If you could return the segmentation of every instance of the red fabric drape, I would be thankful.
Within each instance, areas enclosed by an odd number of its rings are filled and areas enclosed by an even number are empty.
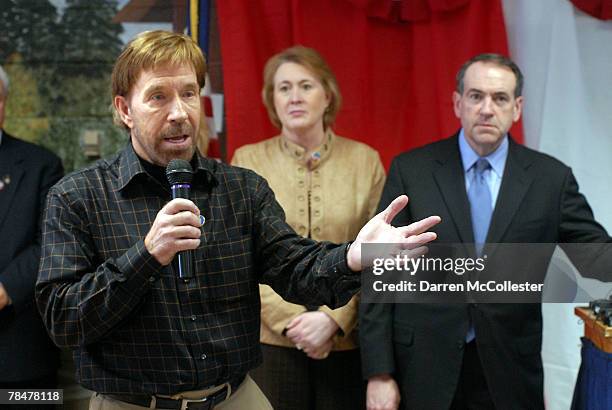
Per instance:
[[[346,0],[356,5],[354,6],[365,8],[367,15],[371,17],[376,17],[392,21],[415,22],[420,20],[422,21],[430,19],[432,12],[447,12],[452,11],[466,5],[471,0]]]
[[[228,161],[237,147],[279,134],[271,124],[261,101],[262,73],[264,64],[270,56],[291,45],[300,44],[317,49],[327,61],[337,76],[344,102],[333,128],[337,133],[366,143],[379,151],[385,165],[398,153],[450,135],[460,127],[453,112],[451,96],[454,89],[456,71],[465,60],[481,52],[508,53],[502,8],[499,0],[273,0],[260,1],[225,0],[217,2],[220,29],[226,111]],[[520,127],[515,126],[512,133],[522,142]]]
[[[592,16],[599,19],[604,20],[612,20],[612,0],[571,0],[575,7]]]

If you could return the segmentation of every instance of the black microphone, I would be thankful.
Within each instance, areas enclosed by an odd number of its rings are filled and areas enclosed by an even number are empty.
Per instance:
[[[173,199],[180,198],[190,199],[191,184],[193,179],[193,171],[189,162],[181,159],[173,159],[168,164],[166,168],[166,176],[171,188]],[[179,278],[186,279],[193,277],[193,257],[191,249],[178,252],[178,268]]]

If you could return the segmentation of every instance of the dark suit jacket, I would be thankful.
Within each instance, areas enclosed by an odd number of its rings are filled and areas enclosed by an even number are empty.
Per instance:
[[[498,409],[543,409],[543,373],[541,360],[542,324],[540,304],[363,304],[360,315],[360,334],[364,376],[368,378],[376,374],[389,373],[395,377],[401,392],[401,407],[405,409],[449,409],[456,388],[463,356],[464,340],[471,317],[475,327],[479,352],[491,394]],[[487,239],[487,243],[514,243],[609,242],[610,238],[602,227],[597,223],[569,168],[554,158],[519,145],[510,140],[507,162]],[[430,215],[440,215],[443,221],[433,230],[438,234],[438,243],[473,243],[470,213],[457,135],[398,156],[392,163],[380,205],[381,210],[400,194],[406,194],[411,198],[407,208],[396,217],[394,225],[403,225]]]
[[[49,339],[34,302],[34,288],[38,271],[40,252],[40,227],[47,190],[62,177],[63,171],[60,159],[45,149],[17,139],[3,133],[0,149],[0,180],[5,184],[0,191],[0,279],[12,300],[12,305],[6,307],[0,311],[0,382],[8,382],[30,380],[49,375],[58,368],[58,350]]]

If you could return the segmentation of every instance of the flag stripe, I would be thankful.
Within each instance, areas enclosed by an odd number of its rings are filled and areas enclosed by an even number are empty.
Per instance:
[[[193,40],[197,42],[207,58],[208,52],[209,25],[210,2],[207,0],[191,0],[188,2],[189,8],[187,15],[187,32]],[[201,92],[201,99],[202,111],[205,120],[206,134],[201,136],[198,145],[204,153],[205,150],[209,157],[220,158],[220,153],[218,137],[215,130],[213,109],[211,100],[210,79],[206,72],[205,85]],[[200,130],[202,134],[204,130]]]

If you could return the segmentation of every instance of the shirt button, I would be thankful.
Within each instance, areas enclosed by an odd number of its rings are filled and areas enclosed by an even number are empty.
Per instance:
[[[319,210],[315,210],[315,216],[320,216],[320,211]]]
[[[299,201],[304,201],[305,199],[306,198],[302,195],[299,195],[298,198]]]
[[[299,211],[300,215],[301,215],[305,214],[305,210],[304,209],[300,209]]]
[[[304,172],[304,168],[300,168],[302,167],[298,168],[298,173],[303,173]]]
[[[319,202],[320,201],[320,197],[316,196],[315,195],[314,200],[315,202]]]
[[[200,358],[202,359],[200,360],[204,360],[208,357],[207,356],[206,354],[202,354]]]
[[[154,283],[157,279],[156,277],[152,275],[153,276],[149,276],[148,280],[150,283]]]
[[[298,182],[298,186],[301,187],[303,187],[305,183],[303,183],[305,182],[301,180]]]
[[[191,321],[196,321],[197,318],[196,315],[192,315],[191,317]]]
[[[318,177],[319,175],[319,171],[315,171],[314,174],[314,176]]]
[[[315,227],[314,229],[314,233],[318,234],[320,233],[320,229],[319,227]]]

